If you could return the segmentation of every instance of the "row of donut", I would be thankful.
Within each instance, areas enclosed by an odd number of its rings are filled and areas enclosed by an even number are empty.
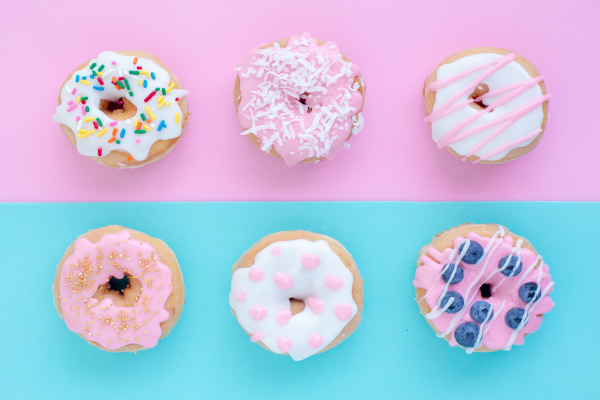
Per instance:
[[[419,253],[414,284],[419,309],[438,336],[447,340],[451,346],[462,346],[468,353],[511,349],[514,344],[523,344],[524,337],[540,328],[544,314],[552,309],[554,304],[549,297],[554,285],[547,265],[528,241],[497,224],[464,224],[438,234]],[[297,361],[332,348],[348,338],[361,323],[363,303],[363,280],[351,255],[339,242],[325,235],[304,231],[287,231],[271,234],[261,239],[243,254],[233,267],[229,301],[233,314],[252,341],[275,353],[288,355]],[[100,349],[117,352],[144,350],[156,346],[159,339],[168,335],[180,317],[185,300],[184,282],[176,256],[163,241],[120,226],[108,226],[83,234],[68,248],[58,266],[53,287],[55,307],[69,329]]]
[[[334,158],[341,149],[348,148],[350,138],[361,131],[364,120],[362,114],[366,88],[358,67],[343,54],[335,43],[323,41],[305,33],[258,47],[245,56],[239,66],[234,86],[234,101],[242,131],[260,150],[283,159],[289,167],[303,161],[311,163]],[[187,95],[177,77],[152,54],[138,51],[106,52],[83,64],[70,74],[62,86],[54,119],[81,154],[88,156],[104,165],[116,168],[134,168],[156,161],[169,153],[181,138],[189,118]],[[526,154],[537,145],[544,132],[548,115],[548,98],[543,77],[526,58],[508,50],[490,47],[481,47],[459,52],[443,60],[427,78],[423,91],[428,115],[424,121],[431,123],[432,136],[438,147],[446,149],[460,158],[476,163],[504,163]]]

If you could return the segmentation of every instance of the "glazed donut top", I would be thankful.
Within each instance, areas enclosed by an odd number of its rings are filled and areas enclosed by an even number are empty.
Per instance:
[[[230,304],[240,324],[250,335],[253,342],[261,341],[267,348],[276,353],[287,353],[296,361],[304,359],[322,350],[337,337],[347,324],[357,313],[357,306],[352,297],[353,275],[324,239],[314,242],[304,239],[271,243],[256,255],[254,265],[248,268],[239,268],[233,273],[230,297]],[[305,308],[299,313],[292,316],[290,305],[290,298],[305,300]]]
[[[177,138],[182,134],[182,111],[177,101],[188,94],[187,90],[174,89],[175,82],[171,82],[170,73],[153,61],[139,57],[122,55],[114,52],[106,51],[99,54],[97,58],[90,60],[85,68],[74,73],[61,89],[61,103],[57,108],[53,120],[70,128],[75,134],[78,151],[85,156],[104,156],[114,150],[121,150],[129,153],[132,159],[142,161],[147,158],[151,147],[156,141]],[[121,121],[110,119],[100,108],[101,99],[117,102],[123,97],[130,101],[138,109],[135,117]]]
[[[357,76],[362,83],[358,67],[349,61],[345,61],[336,44],[331,41],[321,45],[308,33],[290,38],[286,47],[280,47],[278,42],[272,47],[256,49],[246,56],[237,69],[240,81],[241,101],[238,107],[239,124],[246,129],[241,135],[254,134],[261,140],[261,150],[268,152],[273,146],[289,167],[310,157],[334,158],[341,148],[350,147],[346,142],[349,135],[358,133],[363,127],[362,109],[363,97],[358,90],[362,85],[354,81]]]
[[[530,145],[541,132],[544,119],[543,103],[551,96],[543,93],[539,83],[545,80],[543,76],[532,78],[522,65],[515,61],[516,56],[513,52],[506,55],[491,53],[481,53],[466,56],[453,62],[440,66],[437,72],[437,80],[429,84],[426,90],[437,92],[433,110],[425,120],[432,123],[432,135],[439,148],[449,147],[465,160],[472,155],[479,157],[476,162],[487,160],[501,160],[513,149]],[[475,98],[470,97],[477,87],[482,88],[484,84],[488,86],[488,92]],[[480,102],[487,107],[478,109],[469,105],[475,102]]]
[[[96,342],[108,349],[113,350],[129,344],[137,344],[147,348],[154,347],[162,335],[161,323],[169,318],[169,312],[165,310],[165,303],[173,291],[171,270],[159,260],[155,249],[148,243],[133,239],[129,231],[124,230],[115,234],[106,234],[96,244],[85,238],[79,238],[75,243],[74,253],[67,258],[62,267],[60,278],[60,303],[65,321],[69,329],[84,336],[88,340]],[[116,306],[111,298],[105,298],[101,301],[93,297],[100,286],[105,284],[113,277],[121,279],[126,275],[141,282],[142,290],[131,308]]]
[[[414,287],[426,289],[425,299],[431,310],[426,316],[440,333],[439,338],[454,332],[449,342],[453,346],[459,344],[467,349],[468,353],[482,346],[492,349],[510,350],[513,344],[523,344],[525,335],[537,330],[542,322],[541,315],[551,310],[554,304],[548,296],[552,291],[554,284],[549,273],[549,269],[540,256],[528,248],[522,247],[523,238],[516,241],[500,226],[492,237],[483,237],[474,232],[468,233],[467,238],[455,237],[453,248],[447,248],[440,252],[433,247],[427,248],[427,253],[419,258],[423,265],[417,268]],[[485,293],[482,285],[488,285],[489,292]]]

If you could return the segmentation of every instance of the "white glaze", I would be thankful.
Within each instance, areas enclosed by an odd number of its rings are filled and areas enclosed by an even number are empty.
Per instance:
[[[241,326],[252,335],[258,331],[264,335],[260,341],[273,352],[282,353],[277,342],[280,337],[287,337],[291,342],[291,347],[287,353],[296,361],[304,359],[320,351],[333,341],[355,315],[358,310],[352,296],[353,275],[326,242],[322,240],[314,242],[302,239],[272,243],[256,255],[254,265],[249,268],[239,268],[233,273],[231,291],[229,298],[231,306]],[[277,314],[283,309],[290,309],[290,298],[305,300],[305,309],[292,317],[283,325],[277,322]],[[289,274],[295,281],[290,289],[282,289],[273,282],[277,273]],[[320,261],[318,267],[310,269],[302,266],[302,256],[305,252],[316,255]],[[342,321],[337,317],[334,308],[341,303],[349,304],[352,311],[350,318]],[[325,306],[321,313],[314,312],[306,301],[310,297],[315,297],[323,302]],[[336,290],[330,289],[325,283],[327,276],[336,276],[342,281],[342,287]],[[251,314],[251,309],[258,305],[266,308],[266,317],[257,321]],[[323,340],[321,345],[312,349],[308,342],[310,335],[315,333],[321,335]],[[257,280],[251,278],[252,271],[258,268],[263,271],[263,279]],[[244,292],[244,296],[237,296],[240,291]]]
[[[128,152],[135,160],[142,161],[147,158],[150,148],[156,141],[176,138],[181,135],[183,114],[176,99],[188,95],[188,90],[172,89],[164,95],[165,102],[171,102],[169,106],[164,105],[159,108],[157,102],[162,93],[158,92],[147,102],[143,101],[156,87],[168,88],[171,82],[169,73],[154,62],[138,56],[137,65],[132,64],[135,56],[127,56],[108,51],[104,51],[96,58],[89,61],[83,69],[76,71],[61,89],[61,103],[57,108],[53,120],[68,127],[74,132],[79,153],[88,156],[98,156],[98,148],[102,149],[102,157],[114,150],[122,150]],[[130,119],[118,121],[116,125],[108,126],[114,121],[99,109],[100,99],[116,101],[124,96],[137,107],[137,115]],[[152,118],[151,130],[144,134],[134,134],[134,119],[141,119],[142,112],[148,118],[147,105],[156,118]],[[78,135],[80,129],[90,130],[94,129],[93,122],[83,122],[86,117],[100,118],[104,127],[108,128],[107,132],[99,137],[102,128],[96,129],[95,133],[85,137]],[[126,77],[134,96],[129,96],[129,90],[117,90],[110,80],[114,77]],[[90,79],[92,72],[90,66],[96,62],[95,70],[104,65],[101,77],[105,84],[100,86],[96,78]],[[153,72],[156,79],[142,75],[133,75],[128,71],[135,70],[137,66],[142,66],[144,71]],[[82,116],[81,104],[75,102],[78,97],[88,97],[86,104],[90,110]],[[108,142],[115,127],[117,131],[117,137],[121,144]],[[139,84],[139,79],[147,79],[147,89]],[[87,85],[83,83],[81,77],[85,75],[91,84]],[[158,131],[159,124],[164,120],[166,125]],[[94,90],[93,86],[104,87],[103,91]],[[180,123],[175,122],[177,112],[180,116]],[[125,129],[125,136],[120,138],[121,129]],[[76,108],[69,112],[73,104],[77,104]],[[76,82],[76,75],[80,76],[79,82]],[[71,94],[75,88],[77,93]],[[76,103],[68,104],[71,100]],[[81,117],[78,122],[77,117]]]
[[[540,105],[521,117],[505,130],[473,153],[476,157],[482,157],[519,139],[526,137],[541,128],[544,116],[542,105]],[[504,104],[498,106],[491,112],[485,113],[462,129],[461,132],[475,128],[502,117],[539,99],[543,94],[539,85],[535,84]],[[481,82],[487,85],[490,92],[532,79],[527,71],[517,61],[511,61]],[[466,56],[452,63],[442,65],[437,72],[437,81],[447,79],[464,72],[499,59],[504,56],[494,53],[483,53]],[[467,105],[457,109],[451,114],[432,121],[432,137],[436,143],[455,126],[476,114],[479,110]],[[466,87],[478,80],[480,76],[492,67],[488,67],[482,70],[475,71],[436,91],[436,98],[433,110],[438,109],[451,98]],[[447,145],[460,156],[465,156],[472,149],[495,132],[502,125],[497,125]],[[536,137],[532,137],[514,146],[487,158],[492,161],[503,159],[514,147],[524,147],[530,144]],[[493,97],[483,99],[483,104],[488,105],[504,97],[508,93],[502,93]],[[467,93],[455,101],[454,106],[468,101],[468,96],[472,93]]]

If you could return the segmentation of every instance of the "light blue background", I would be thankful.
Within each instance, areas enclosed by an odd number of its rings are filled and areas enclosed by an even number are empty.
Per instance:
[[[3,277],[0,340],[0,398],[58,398],[65,399],[128,398],[278,398],[366,398],[533,399],[598,398],[600,394],[600,324],[598,317],[600,270],[600,203],[184,203],[0,204],[0,243]],[[549,265],[556,285],[552,297],[557,306],[545,317],[541,329],[511,351],[469,355],[437,338],[417,309],[412,285],[417,253],[436,233],[464,222],[496,222],[529,239]],[[333,350],[297,363],[287,357],[275,355],[250,342],[230,312],[228,301],[231,266],[244,251],[265,234],[289,229],[304,229],[327,234],[341,241],[353,255],[365,281],[364,321],[351,337]],[[109,224],[123,225],[162,239],[177,253],[188,294],[182,317],[169,336],[155,348],[135,354],[112,354],[98,350],[68,330],[54,309],[51,287],[57,264],[68,245],[81,233]]]

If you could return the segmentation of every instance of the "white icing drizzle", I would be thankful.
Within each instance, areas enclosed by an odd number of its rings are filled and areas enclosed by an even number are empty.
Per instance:
[[[74,132],[79,153],[88,156],[104,156],[115,150],[127,151],[137,161],[145,161],[151,147],[156,141],[176,138],[181,135],[183,114],[176,99],[187,95],[189,91],[170,88],[171,79],[167,71],[152,61],[138,56],[137,64],[133,63],[135,56],[126,56],[114,52],[106,51],[99,54],[97,58],[90,60],[84,68],[75,72],[61,89],[61,103],[57,108],[53,120],[68,127]],[[117,101],[124,96],[137,107],[136,117],[123,121],[112,120],[99,108],[101,100]],[[145,133],[134,133],[135,128],[132,123],[135,118],[141,120],[141,113],[154,122],[149,123],[144,121],[151,129]],[[113,77],[126,79],[130,89],[118,90],[112,82]],[[167,89],[164,95],[159,90],[148,102],[144,101],[157,87]],[[104,69],[98,74],[103,84],[91,72],[97,72],[102,65]],[[130,71],[144,71],[148,74],[134,75]],[[117,129],[115,140],[111,141],[113,129]],[[84,106],[77,100],[87,96]],[[94,125],[98,118],[102,124],[97,129]],[[139,83],[140,79],[146,81],[146,88]],[[88,112],[84,112],[85,106],[90,107]],[[152,116],[145,108],[149,106]],[[139,70],[136,66],[141,66],[144,70]],[[85,81],[91,83],[86,86]],[[94,69],[89,68],[95,64]]]
[[[254,264],[249,268],[239,268],[233,274],[229,301],[241,326],[252,335],[252,341],[260,341],[274,353],[287,353],[296,361],[304,359],[320,351],[333,341],[356,314],[358,310],[352,296],[353,276],[343,262],[324,240],[314,242],[302,239],[272,243],[256,255]],[[290,318],[283,324],[277,319],[281,311],[290,312],[290,298],[300,299],[305,302],[304,310]],[[303,254],[315,255],[319,261],[317,267],[307,268],[303,263]],[[333,289],[325,283],[328,277],[337,277],[341,283],[339,288]],[[290,276],[293,284],[284,288],[276,283],[276,279],[282,276],[289,280]],[[336,310],[339,304],[346,305],[348,312],[342,320]],[[322,338],[322,342],[317,346],[309,344],[310,337],[315,334]],[[311,309],[311,299],[317,299],[317,306]],[[281,340],[290,347],[282,350]],[[256,307],[259,307],[260,315],[256,318]]]

